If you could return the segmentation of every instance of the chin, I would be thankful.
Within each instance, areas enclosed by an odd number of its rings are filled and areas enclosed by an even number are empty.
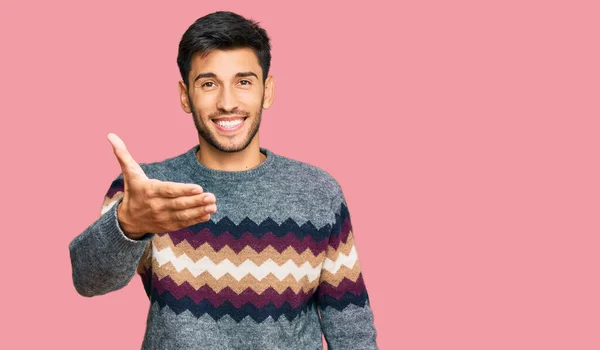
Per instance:
[[[233,145],[220,143],[221,142],[209,142],[211,141],[207,142],[210,144],[216,149],[222,152],[231,153],[239,152],[244,150],[250,145],[250,141],[242,144]]]

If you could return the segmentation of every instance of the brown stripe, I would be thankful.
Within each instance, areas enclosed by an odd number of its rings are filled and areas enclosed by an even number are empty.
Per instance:
[[[110,204],[120,199],[124,196],[124,192],[116,192],[113,196],[112,198],[107,196],[104,197],[104,202],[103,200],[102,208],[104,208]]]
[[[195,250],[185,239],[175,246],[168,233],[167,235],[157,236],[153,237],[153,244],[159,251],[169,247],[178,258],[184,254],[188,256],[192,261],[196,262],[204,257],[209,257],[215,264],[227,259],[237,266],[249,259],[259,266],[270,258],[280,266],[289,260],[293,261],[299,266],[308,261],[313,268],[319,267],[323,263],[325,251],[315,256],[310,249],[306,249],[302,254],[298,254],[296,250],[290,246],[280,253],[270,245],[259,253],[249,246],[243,248],[238,255],[230,247],[226,246],[217,252],[212,247],[209,243],[205,243]],[[332,260],[336,260],[340,253],[348,256],[354,244],[354,236],[350,233],[346,243],[340,243],[337,249],[329,246],[327,251],[328,257]]]
[[[205,243],[195,250],[188,242],[184,240],[175,246],[168,234],[160,237],[155,236],[153,239],[153,244],[159,251],[169,247],[178,258],[184,254],[195,262],[204,257],[208,257],[216,264],[227,259],[237,266],[249,259],[257,265],[260,265],[269,259],[281,266],[289,260],[291,260],[299,266],[307,262],[314,268],[321,266],[325,257],[325,252],[322,252],[316,256],[308,248],[299,255],[294,248],[290,246],[280,253],[270,245],[259,253],[249,246],[244,247],[238,255],[227,245],[217,252],[213,248],[209,243]]]
[[[354,237],[352,231],[350,231],[346,243],[342,243],[341,241],[337,249],[335,249],[331,246],[328,246],[327,251],[327,257],[332,260],[336,260],[340,253],[343,253],[344,255],[348,255],[354,245]]]
[[[323,282],[327,282],[335,287],[339,285],[344,278],[348,278],[354,282],[358,279],[361,269],[359,261],[357,260],[353,268],[351,269],[344,265],[334,274],[324,269],[322,270],[320,280]]]
[[[230,287],[234,291],[239,294],[249,287],[259,294],[264,292],[267,288],[272,287],[280,294],[284,292],[287,288],[291,288],[296,294],[301,290],[305,292],[311,292],[315,290],[320,280],[317,279],[311,283],[306,276],[297,281],[292,275],[288,275],[282,282],[275,276],[271,273],[260,281],[249,273],[239,281],[228,273],[217,280],[208,272],[204,272],[195,278],[188,269],[184,269],[180,272],[177,272],[174,266],[169,262],[159,267],[155,260],[153,263],[153,272],[157,275],[160,280],[168,275],[178,286],[187,281],[196,290],[204,285],[208,285],[217,293],[226,287]]]
[[[150,268],[152,264],[152,240],[147,243],[141,258],[140,258],[137,269],[137,272],[141,274]]]

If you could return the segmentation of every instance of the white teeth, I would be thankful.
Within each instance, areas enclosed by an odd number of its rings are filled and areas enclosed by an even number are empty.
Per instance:
[[[243,122],[243,120],[239,119],[238,120],[230,121],[217,121],[217,124],[222,127],[229,128],[233,128],[237,126]]]

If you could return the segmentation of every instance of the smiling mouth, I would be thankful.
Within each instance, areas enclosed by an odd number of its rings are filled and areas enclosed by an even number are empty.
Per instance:
[[[213,119],[212,122],[216,125],[219,130],[227,132],[235,131],[241,128],[244,124],[247,117],[237,116],[235,117],[228,117]]]

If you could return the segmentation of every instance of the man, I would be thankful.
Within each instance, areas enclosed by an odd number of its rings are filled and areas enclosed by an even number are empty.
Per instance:
[[[140,275],[151,304],[142,349],[321,349],[322,333],[331,349],[377,349],[376,334],[368,296],[357,255],[348,208],[339,184],[325,170],[281,156],[259,146],[259,130],[262,109],[272,106],[274,95],[274,79],[268,74],[270,63],[270,43],[266,33],[257,23],[230,12],[216,12],[198,19],[182,36],[177,60],[182,77],[179,87],[182,109],[192,114],[200,143],[181,155],[156,163],[138,165],[115,134],[107,135],[123,172],[112,182],[105,198],[100,218],[72,241],[70,247],[74,284],[79,294],[89,297],[108,293],[126,286],[136,273]]]

